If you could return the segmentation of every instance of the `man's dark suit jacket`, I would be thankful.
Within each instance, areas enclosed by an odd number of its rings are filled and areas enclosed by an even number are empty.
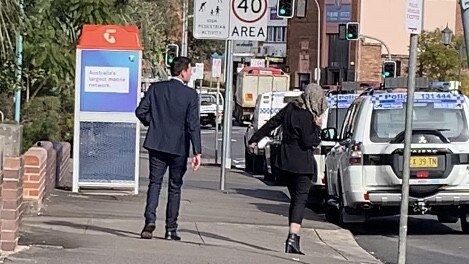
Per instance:
[[[192,142],[194,155],[201,154],[201,143],[198,94],[195,90],[188,87],[180,81],[175,79],[152,84],[136,110],[136,116],[144,125],[149,127],[144,144],[144,148],[181,156],[189,156],[190,142]]]

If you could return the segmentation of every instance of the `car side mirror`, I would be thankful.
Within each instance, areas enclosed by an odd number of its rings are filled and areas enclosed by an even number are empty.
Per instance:
[[[321,140],[326,141],[337,141],[337,132],[336,128],[326,128],[321,131]]]

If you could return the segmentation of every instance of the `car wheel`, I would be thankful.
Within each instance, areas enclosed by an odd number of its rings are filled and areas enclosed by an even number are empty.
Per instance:
[[[264,158],[264,181],[268,182],[272,182],[273,180],[272,173],[271,173],[268,171],[267,162],[265,158],[265,155]],[[272,165],[271,163],[271,167],[272,169]]]
[[[253,164],[253,160],[252,155],[247,151],[249,150],[245,149],[245,171],[250,172],[252,171]]]
[[[252,165],[252,174],[255,175],[262,175],[264,172],[264,156],[256,155],[252,155],[253,164]]]
[[[343,193],[341,180],[340,173],[338,176],[338,186],[339,192],[338,203],[339,207],[338,212],[338,220],[337,224],[341,227],[347,227],[347,224],[344,220],[346,212],[345,213],[345,208],[343,198]]]
[[[457,223],[459,219],[458,217],[445,215],[442,214],[438,214],[437,217],[439,222],[442,223]]]
[[[336,224],[338,223],[338,209],[333,206],[329,204],[326,204],[325,209],[325,217],[327,221],[331,223]]]
[[[325,212],[325,203],[324,194],[320,188],[316,188],[315,186],[311,186],[310,190],[308,195],[307,206],[317,214],[321,214]]]
[[[274,185],[279,186],[285,186],[286,184],[285,180],[281,173],[281,170],[274,166],[272,166],[272,175],[274,183]]]
[[[461,228],[463,233],[465,234],[469,234],[469,222],[467,220],[468,216],[469,216],[467,212],[463,211],[462,213],[461,211],[460,221],[461,219]]]

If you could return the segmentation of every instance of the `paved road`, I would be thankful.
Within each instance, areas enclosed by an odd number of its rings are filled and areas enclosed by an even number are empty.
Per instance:
[[[244,169],[244,135],[247,127],[233,126],[232,133],[232,165],[237,168]],[[215,129],[209,126],[207,127],[202,127],[201,133],[202,135],[202,149],[204,158],[213,159],[215,158]],[[146,128],[142,126],[141,131],[141,145],[143,145],[143,141],[145,137],[147,130]],[[218,134],[219,142],[219,148],[221,151],[222,139],[222,133],[220,130]],[[221,154],[219,150],[219,161]],[[142,149],[141,152],[147,152]]]
[[[232,154],[232,163],[233,167],[240,168],[244,168],[244,135],[247,127],[233,126],[231,138]],[[206,127],[201,130],[202,136],[202,140],[203,156],[207,158],[215,158],[215,129],[210,127]],[[221,150],[222,140],[222,133],[220,130],[218,134],[219,145],[219,149]],[[221,155],[219,151],[219,160]]]
[[[459,222],[455,224],[440,224],[434,216],[412,216],[409,220],[409,232],[407,253],[407,263],[412,264],[428,264],[432,263],[461,264],[469,263],[469,235],[465,235],[461,233]],[[397,259],[399,220],[398,217],[374,219],[365,225],[351,228],[359,245],[385,263],[397,263]]]

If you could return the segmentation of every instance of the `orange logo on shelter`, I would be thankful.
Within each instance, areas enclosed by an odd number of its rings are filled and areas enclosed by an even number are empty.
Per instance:
[[[82,33],[77,48],[82,49],[112,50],[143,50],[139,37],[139,30],[137,26],[104,25],[83,25]]]

